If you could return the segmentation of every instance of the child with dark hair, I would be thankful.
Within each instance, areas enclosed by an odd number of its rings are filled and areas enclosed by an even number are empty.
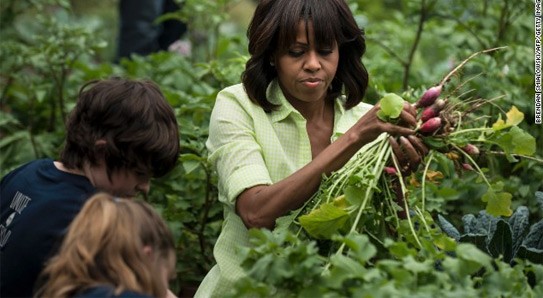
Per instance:
[[[88,198],[99,190],[118,196],[132,197],[140,193],[146,194],[149,190],[150,178],[163,176],[175,166],[180,150],[178,125],[174,112],[155,83],[149,81],[113,78],[104,80],[92,81],[81,88],[78,100],[66,123],[66,141],[59,160],[43,159],[30,162],[7,174],[0,183],[0,204],[1,208],[0,245],[1,268],[0,277],[0,297],[31,297],[34,283],[48,257],[55,252],[55,245],[64,236],[66,229]]]
[[[175,269],[175,249],[173,237],[166,224],[150,205],[142,201],[117,198],[105,193],[99,193],[90,198],[72,222],[57,255],[51,258],[42,274],[43,284],[35,295],[39,297],[55,297],[59,298],[76,297],[102,297],[130,297],[135,298],[166,297],[168,290],[168,281]]]

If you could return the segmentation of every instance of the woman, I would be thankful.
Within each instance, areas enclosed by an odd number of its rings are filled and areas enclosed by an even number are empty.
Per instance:
[[[277,218],[303,205],[318,189],[322,176],[339,169],[365,145],[375,140],[383,133],[398,136],[408,136],[414,133],[413,129],[380,121],[376,115],[379,107],[360,103],[368,83],[368,74],[360,59],[366,50],[363,32],[359,29],[346,3],[342,0],[263,0],[257,7],[248,30],[250,59],[242,76],[242,83],[225,89],[219,93],[212,113],[207,147],[210,151],[209,160],[216,168],[218,174],[219,200],[224,204],[225,216],[222,230],[213,253],[218,264],[206,275],[195,297],[222,296],[243,274],[236,251],[236,246],[248,244],[248,228],[273,228]],[[414,110],[406,103],[400,121],[407,126],[415,126]],[[413,163],[420,162],[420,157],[406,137],[400,140]]]
[[[104,193],[99,193],[90,198],[72,223],[57,255],[49,261],[41,276],[45,283],[36,293],[36,297],[142,297],[169,297],[173,296],[168,290],[168,281],[175,268],[175,251],[173,238],[165,223],[155,211],[146,202],[116,198]]]

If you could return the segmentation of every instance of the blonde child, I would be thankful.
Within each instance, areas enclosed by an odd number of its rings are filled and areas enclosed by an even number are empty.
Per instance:
[[[40,297],[168,297],[168,281],[174,271],[175,265],[175,251],[173,237],[165,223],[149,204],[142,201],[117,198],[105,193],[98,193],[89,199],[71,224],[58,253],[50,259],[41,275],[40,283],[43,284],[35,294]]]

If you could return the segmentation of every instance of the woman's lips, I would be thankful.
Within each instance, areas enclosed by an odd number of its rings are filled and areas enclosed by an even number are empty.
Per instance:
[[[303,85],[309,88],[315,88],[322,84],[323,82],[322,80],[318,79],[305,79],[307,80],[303,80],[302,83]]]

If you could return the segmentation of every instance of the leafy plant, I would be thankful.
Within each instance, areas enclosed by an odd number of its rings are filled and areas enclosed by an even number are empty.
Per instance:
[[[383,250],[387,252],[387,257],[378,257],[378,248],[372,243],[367,235],[353,234],[333,237],[333,241],[349,246],[348,253],[333,256],[328,267],[317,251],[315,241],[301,241],[291,233],[275,234],[265,230],[250,230],[251,247],[241,249],[246,277],[238,281],[230,293],[225,293],[225,297],[419,297],[475,297],[479,296],[534,297],[543,293],[543,266],[520,260],[513,268],[499,259],[494,259],[469,243],[456,243],[438,232],[430,238],[422,238],[423,249],[419,250],[410,249],[405,242],[386,239]],[[440,243],[443,248],[438,250],[434,243]]]
[[[444,232],[458,242],[471,243],[494,258],[502,258],[504,262],[515,264],[520,259],[528,260],[535,263],[543,264],[543,220],[541,220],[531,226],[529,224],[529,211],[527,207],[520,205],[508,220],[490,215],[484,211],[480,211],[477,217],[469,213],[462,218],[463,225],[463,234],[458,231],[454,226],[442,216],[438,215],[440,225]],[[536,199],[543,205],[543,192],[536,192]]]
[[[512,212],[510,208],[512,195],[503,190],[503,181],[491,182],[473,158],[481,153],[479,148],[471,144],[476,141],[480,147],[487,145],[486,149],[495,146],[502,148],[511,161],[516,161],[516,157],[533,155],[535,151],[535,139],[517,126],[525,116],[514,107],[508,112],[506,122],[499,116],[496,122],[489,128],[485,121],[481,124],[473,113],[482,105],[493,100],[465,98],[463,94],[456,95],[466,82],[449,83],[450,79],[471,59],[479,54],[491,52],[497,49],[491,49],[472,54],[446,75],[439,84],[428,89],[414,105],[421,110],[418,130],[419,135],[431,150],[422,173],[422,191],[419,197],[411,197],[402,170],[393,154],[389,139],[386,134],[361,149],[344,167],[324,178],[318,191],[305,206],[278,220],[276,230],[281,232],[293,226],[299,236],[311,239],[331,239],[336,234],[361,233],[373,233],[379,238],[393,235],[397,237],[406,236],[395,232],[400,230],[400,225],[406,222],[413,246],[420,248],[422,244],[414,224],[413,216],[423,217],[426,210],[425,201],[425,184],[431,182],[429,167],[437,151],[454,157],[456,163],[462,164],[452,171],[475,170],[479,175],[480,179],[486,186],[486,191],[480,196],[489,214],[510,216]],[[380,101],[381,110],[378,116],[385,121],[395,121],[403,107],[403,101],[400,96],[388,93]],[[322,254],[341,255],[346,246],[342,244],[338,247],[330,247]],[[368,224],[369,217],[382,223],[376,225]],[[451,91],[441,94],[444,87],[448,87]],[[426,221],[418,222],[428,230]],[[436,114],[427,117],[427,110]],[[444,100],[437,98],[444,95]],[[522,149],[516,144],[523,144]]]
[[[190,59],[166,52],[124,61],[117,65],[103,59],[103,50],[112,52],[113,44],[106,45],[103,40],[114,40],[115,26],[101,24],[104,18],[94,17],[93,22],[84,22],[82,15],[75,16],[70,4],[81,4],[65,0],[2,0],[0,7],[0,97],[0,176],[33,158],[56,157],[63,138],[63,115],[72,108],[79,88],[84,81],[116,75],[156,80],[176,112],[180,126],[183,152],[178,167],[167,176],[153,182],[149,199],[168,222],[176,238],[178,255],[177,278],[172,284],[174,291],[196,286],[213,264],[212,247],[222,224],[221,205],[216,202],[216,178],[206,161],[207,122],[217,92],[224,87],[238,82],[247,57],[244,30],[229,23],[228,9],[243,4],[241,0],[177,0],[184,3],[183,10],[160,19],[177,18],[187,21],[194,54]],[[383,217],[387,209],[392,214],[403,206],[397,203],[377,200],[366,203],[358,224],[364,227],[364,235],[349,235],[347,229],[316,230],[332,240],[312,242],[299,237],[269,235],[254,243],[246,265],[251,268],[264,254],[277,271],[261,265],[257,278],[266,280],[266,273],[275,273],[270,283],[246,279],[240,291],[267,297],[279,293],[288,295],[303,289],[291,282],[307,279],[313,284],[303,293],[319,293],[313,296],[488,296],[543,296],[541,283],[526,289],[526,280],[543,280],[543,269],[517,258],[521,262],[513,267],[501,261],[492,261],[494,269],[477,274],[488,263],[486,258],[470,260],[470,253],[480,256],[471,245],[454,249],[448,237],[429,237],[437,234],[430,211],[445,214],[451,222],[457,224],[463,214],[475,213],[489,204],[480,200],[489,189],[479,172],[462,170],[462,165],[471,161],[456,148],[454,153],[436,151],[426,169],[405,179],[410,206],[420,206],[411,213],[412,225],[393,216]],[[471,78],[462,91],[477,90],[471,98],[494,98],[493,103],[481,106],[478,120],[489,121],[488,116],[502,115],[503,124],[509,123],[507,112],[498,107],[514,106],[525,115],[533,115],[534,109],[529,96],[533,91],[532,1],[458,1],[453,4],[432,0],[370,2],[358,0],[349,0],[356,18],[366,32],[367,50],[364,61],[372,78],[365,101],[374,103],[386,93],[395,93],[414,103],[439,75],[448,72],[460,58],[483,49],[507,44],[508,49],[496,55],[480,56],[451,79]],[[455,137],[481,140],[482,145],[491,149],[471,158],[477,163],[496,193],[511,193],[511,210],[523,205],[529,208],[530,222],[537,222],[543,214],[531,195],[543,187],[543,169],[539,161],[543,152],[543,142],[537,143],[535,156],[518,158],[514,150],[523,150],[512,127],[517,127],[540,139],[543,133],[529,116],[520,123],[497,131],[492,129],[491,123],[485,123],[484,130],[460,133]],[[345,194],[330,201],[330,208],[344,207],[349,201],[361,202],[359,189],[351,187]],[[343,245],[348,249],[332,259],[322,257],[322,251]],[[373,191],[377,196],[392,191],[387,185],[377,184]],[[288,261],[277,261],[287,246],[291,246]],[[113,2],[105,0],[102,6],[111,15]],[[283,281],[294,289],[278,292]],[[323,263],[331,261],[334,265],[321,272]],[[399,227],[394,231],[383,223],[393,223]],[[400,235],[394,240],[384,238],[392,233]],[[463,251],[457,259],[450,256],[455,251]],[[304,270],[296,271],[296,263],[303,263]],[[418,250],[414,234],[425,250]],[[263,244],[267,250],[252,251]],[[344,217],[340,213],[337,220],[339,226]],[[359,177],[352,177],[352,183],[359,183]],[[437,269],[449,268],[446,275]],[[491,201],[502,196],[486,196]],[[339,241],[336,231],[345,235]]]

